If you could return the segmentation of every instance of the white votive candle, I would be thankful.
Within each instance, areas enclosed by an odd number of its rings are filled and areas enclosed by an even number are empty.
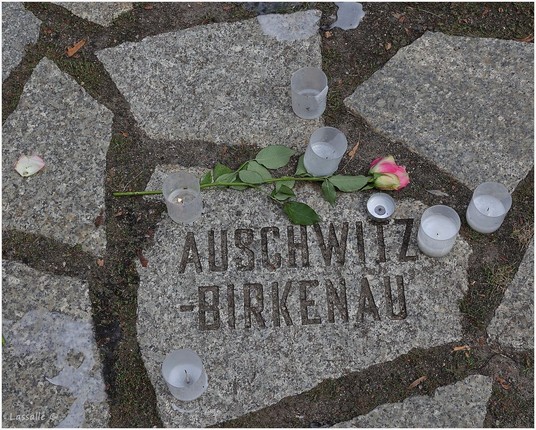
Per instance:
[[[497,230],[501,225],[505,217],[511,206],[512,200],[511,196],[505,186],[499,183],[487,182],[478,186],[474,192],[466,213],[466,218],[469,225],[472,229],[481,233],[491,233]]]
[[[200,357],[192,349],[180,349],[171,352],[166,357],[162,365],[162,375],[172,395],[176,398],[183,401],[189,401],[194,400],[202,395],[206,390],[208,386],[208,379]]]
[[[395,211],[396,205],[394,199],[390,196],[384,193],[373,193],[367,202],[367,210],[370,217],[374,220],[379,221],[383,221],[388,220]]]
[[[425,210],[422,216],[417,238],[419,249],[425,254],[432,257],[441,257],[447,255],[453,247],[461,225],[460,219],[457,213],[452,208],[442,205],[436,205]]]
[[[318,129],[311,135],[310,140],[305,152],[304,159],[304,165],[307,172],[314,176],[328,176],[334,173],[338,168],[339,164],[347,149],[348,145],[346,137],[340,130],[332,127],[323,127]]]
[[[171,173],[164,181],[162,189],[168,213],[172,220],[178,223],[191,223],[200,217],[202,212],[202,203],[199,180],[194,176],[185,172]]]

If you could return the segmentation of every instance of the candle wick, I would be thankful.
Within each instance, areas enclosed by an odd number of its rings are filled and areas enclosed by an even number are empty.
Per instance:
[[[186,370],[186,369],[184,370],[186,377],[186,384],[189,384],[190,383],[190,379],[188,374]]]

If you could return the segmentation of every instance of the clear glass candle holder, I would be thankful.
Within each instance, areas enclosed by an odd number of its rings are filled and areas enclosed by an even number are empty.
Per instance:
[[[505,218],[507,213],[511,207],[512,199],[510,194],[503,184],[491,182],[487,182],[479,185],[474,192],[466,213],[466,218],[469,225],[472,229],[481,233],[491,233],[497,230],[501,225]]]
[[[340,130],[332,127],[321,127],[312,134],[305,152],[304,159],[304,166],[308,173],[314,176],[328,176],[334,173],[338,168],[339,164],[347,149],[348,145],[346,137]]]
[[[461,225],[460,217],[455,210],[447,206],[441,205],[437,205],[426,209],[422,215],[417,237],[418,247],[425,254],[431,257],[441,257],[447,255],[453,247]]]
[[[185,172],[171,173],[164,181],[162,189],[168,213],[171,218],[174,222],[186,224],[191,223],[200,217],[202,213],[202,201],[199,180],[194,176]]]
[[[304,67],[293,73],[291,77],[291,87],[292,107],[295,114],[303,119],[315,119],[320,117],[325,110],[328,90],[328,82],[327,77],[323,71],[319,68],[311,67]]]
[[[162,375],[172,395],[176,398],[182,401],[191,401],[196,399],[202,395],[208,387],[208,379],[201,359],[196,352],[190,349],[179,349],[169,353],[162,364]]]

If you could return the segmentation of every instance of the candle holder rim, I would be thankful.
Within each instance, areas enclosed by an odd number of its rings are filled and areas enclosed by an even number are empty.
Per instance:
[[[461,227],[461,219],[457,211],[449,206],[443,205],[434,205],[429,207],[425,210],[421,216],[421,225],[422,223],[422,218],[427,214],[438,214],[446,216],[444,213],[435,212],[440,209],[445,210],[453,215],[452,219],[456,224],[457,230],[456,234],[446,239],[435,239],[438,240],[448,240],[455,236],[459,231]],[[430,237],[427,233],[423,231],[423,233]]]
[[[293,72],[291,76],[291,87],[295,86],[296,84],[296,80],[299,76],[301,74],[308,72],[313,72],[318,74],[318,76],[324,83],[322,88],[324,88],[328,85],[328,81],[327,76],[321,67],[307,66],[298,69]]]
[[[512,196],[510,192],[505,185],[499,182],[490,181],[479,184],[474,190],[472,196],[472,201],[476,196],[485,195],[489,195],[498,199],[503,205],[506,213],[511,209],[512,201]],[[499,190],[492,190],[491,192],[483,191],[489,187],[499,188]],[[479,212],[478,208],[476,208]]]
[[[174,387],[179,388],[185,388],[182,386],[178,386],[170,382],[168,378],[170,372],[174,368],[181,363],[175,363],[179,360],[175,357],[180,354],[184,355],[188,358],[193,359],[194,363],[192,364],[196,365],[196,372],[192,374],[192,378],[196,381],[200,378],[204,370],[204,367],[201,359],[196,352],[189,348],[183,348],[170,351],[166,356],[163,361],[161,367],[161,372],[164,379],[168,384]]]

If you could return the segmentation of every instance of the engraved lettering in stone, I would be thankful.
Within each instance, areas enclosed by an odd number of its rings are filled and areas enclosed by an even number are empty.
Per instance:
[[[377,232],[378,254],[379,262],[385,262],[386,260],[385,246],[384,237],[383,224],[377,224],[376,226]]]
[[[365,264],[365,254],[364,237],[363,224],[361,221],[357,221],[355,225],[356,225],[356,232],[357,248],[359,257],[359,261],[363,264]]]
[[[346,291],[346,287],[345,280],[341,278],[340,283],[340,292],[335,288],[330,280],[326,280],[327,314],[328,312],[328,322],[333,323],[335,322],[335,314],[334,309],[336,307],[343,322],[348,322],[348,309]]]
[[[302,325],[319,324],[321,323],[321,317],[310,318],[308,308],[315,305],[315,301],[307,299],[307,286],[312,288],[318,286],[319,282],[316,280],[305,280],[303,281],[299,281],[300,295],[300,307],[301,319]]]
[[[408,256],[407,253],[410,241],[412,229],[413,228],[414,220],[410,218],[406,219],[396,219],[394,223],[401,224],[405,224],[405,229],[401,247],[399,253],[398,260],[405,262],[410,261],[414,261],[418,259],[418,255]]]
[[[333,250],[335,250],[337,257],[336,261],[340,265],[344,265],[347,242],[348,230],[348,222],[344,222],[342,226],[341,237],[340,242],[337,237],[333,223],[330,222],[329,227],[328,243],[326,245],[323,235],[322,230],[319,224],[314,224],[314,228],[319,246],[326,265],[330,267]]]
[[[296,251],[299,249],[301,252],[301,267],[309,267],[309,253],[307,239],[307,231],[306,226],[300,226],[300,242],[295,242],[294,237],[294,226],[288,226],[287,229],[288,253],[289,259],[289,267],[298,267],[296,263]]]
[[[198,288],[199,302],[199,326],[201,330],[216,330],[220,328],[219,294],[219,286],[201,286]],[[211,293],[212,298],[210,302],[207,299],[207,293]]]
[[[257,323],[260,327],[265,328],[266,326],[265,321],[262,315],[262,312],[264,308],[263,292],[263,288],[262,284],[256,283],[245,283],[244,286],[244,302],[245,324],[245,328],[251,328],[252,324],[251,319],[252,314],[256,319]],[[252,304],[252,289],[255,293],[255,305]]]
[[[261,230],[261,247],[262,261],[263,267],[267,268],[273,271],[280,267],[281,267],[281,255],[278,253],[274,253],[273,258],[274,259],[270,259],[268,248],[268,233],[272,232],[275,239],[279,239],[279,229],[276,227],[263,227]]]
[[[387,310],[387,315],[390,319],[395,320],[401,320],[407,317],[406,303],[405,298],[403,278],[399,275],[396,276],[397,290],[397,302],[399,311],[396,314],[394,308],[394,303],[392,298],[392,294],[390,278],[389,276],[384,277],[385,298]]]
[[[186,236],[185,242],[179,267],[179,273],[184,273],[187,265],[191,263],[194,264],[197,273],[201,273],[202,271],[201,261],[200,260],[195,239],[193,232],[188,232]]]
[[[279,295],[279,287],[278,282],[272,282],[272,319],[274,327],[280,327],[280,316],[282,315],[285,322],[288,327],[293,325],[287,306],[287,301],[292,285],[292,281],[288,280],[283,290],[283,294],[280,300]]]
[[[237,269],[240,271],[250,271],[254,269],[255,265],[255,259],[254,252],[248,247],[253,243],[254,237],[254,233],[252,229],[239,228],[235,230],[235,246],[240,249],[244,251],[245,256],[247,257],[247,261],[244,262],[244,260],[237,262]]]
[[[234,289],[234,285],[230,283],[227,287],[227,298],[228,320],[228,326],[233,329],[235,328],[235,306]]]
[[[361,287],[359,300],[358,304],[357,321],[364,321],[365,312],[372,314],[375,320],[380,320],[379,312],[374,300],[367,277],[363,277],[361,283]]]
[[[190,312],[194,310],[194,305],[180,305],[179,307],[179,311],[182,312]]]
[[[221,263],[217,266],[216,261],[215,236],[214,230],[210,230],[208,234],[208,240],[209,262],[209,270],[213,272],[223,272],[227,270],[228,266],[228,257],[227,234],[227,230],[221,230],[220,235],[221,235],[220,258]]]

